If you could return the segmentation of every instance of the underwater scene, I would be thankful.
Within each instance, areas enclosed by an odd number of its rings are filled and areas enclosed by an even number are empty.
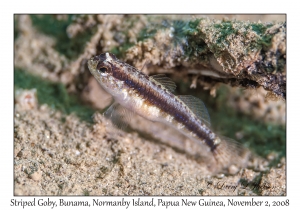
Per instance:
[[[131,15],[49,15],[25,15],[14,15],[14,195],[21,195],[204,195],[233,195],[286,196],[286,15],[280,15]]]

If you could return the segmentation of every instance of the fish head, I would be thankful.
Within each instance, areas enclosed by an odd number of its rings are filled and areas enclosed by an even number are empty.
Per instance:
[[[124,82],[119,78],[118,79],[118,75],[122,74],[122,69],[119,64],[120,62],[116,57],[116,56],[111,53],[107,52],[94,57],[89,60],[88,61],[88,67],[90,71],[103,88],[108,92],[113,95],[117,91],[121,89]]]

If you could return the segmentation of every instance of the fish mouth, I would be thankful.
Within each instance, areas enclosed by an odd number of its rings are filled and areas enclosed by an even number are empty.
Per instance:
[[[98,66],[99,60],[95,57],[94,57],[88,60],[88,67],[90,71],[92,71],[96,70],[97,64]]]

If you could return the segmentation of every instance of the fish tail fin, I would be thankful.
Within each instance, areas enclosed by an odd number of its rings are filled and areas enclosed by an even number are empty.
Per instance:
[[[234,165],[239,168],[242,168],[246,166],[249,158],[249,150],[245,148],[242,144],[232,139],[225,137],[219,137],[221,138],[221,142],[212,150],[213,155],[218,167],[219,167],[223,169],[227,169],[231,166]]]

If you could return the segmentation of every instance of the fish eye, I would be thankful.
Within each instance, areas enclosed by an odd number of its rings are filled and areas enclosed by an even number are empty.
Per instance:
[[[105,67],[101,67],[99,68],[98,69],[98,73],[103,73],[107,72],[107,68]]]

